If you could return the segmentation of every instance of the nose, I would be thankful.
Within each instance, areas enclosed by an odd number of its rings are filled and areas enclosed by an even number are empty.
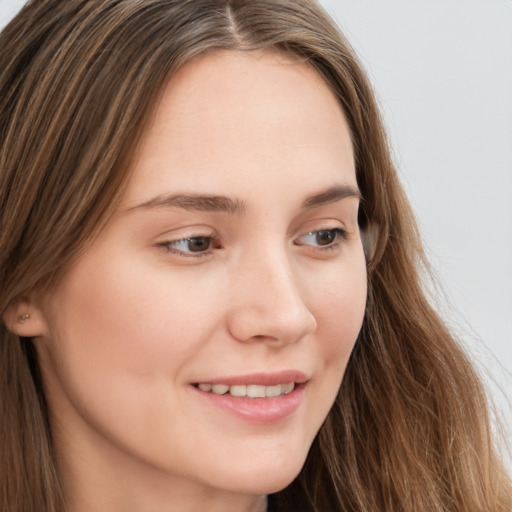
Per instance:
[[[232,295],[232,306],[228,315],[228,325],[230,333],[236,339],[245,343],[263,341],[277,345],[284,345],[296,342],[316,330],[317,321],[305,302],[305,291],[301,288],[287,256],[274,251],[267,250],[266,252],[253,253],[252,257],[244,258],[245,262],[237,269],[235,278],[231,281],[234,288]]]

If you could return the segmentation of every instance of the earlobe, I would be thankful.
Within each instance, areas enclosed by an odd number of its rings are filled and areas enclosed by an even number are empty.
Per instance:
[[[42,336],[45,331],[46,322],[40,309],[30,300],[26,298],[21,298],[11,302],[3,315],[3,319],[8,329],[15,334],[22,337],[33,337]]]

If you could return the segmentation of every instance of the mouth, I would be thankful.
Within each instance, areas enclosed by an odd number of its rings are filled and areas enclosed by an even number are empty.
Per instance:
[[[292,370],[274,373],[260,373],[247,375],[227,377],[213,380],[193,383],[192,387],[205,403],[236,417],[252,424],[274,424],[279,423],[292,415],[299,407],[303,400],[305,389],[309,382],[309,378],[304,373]]]
[[[245,384],[232,385],[222,384],[203,383],[195,384],[197,388],[204,392],[219,395],[223,395],[228,394],[234,397],[263,398],[271,398],[289,394],[295,389],[295,382],[288,382],[269,386],[254,384],[245,385]]]

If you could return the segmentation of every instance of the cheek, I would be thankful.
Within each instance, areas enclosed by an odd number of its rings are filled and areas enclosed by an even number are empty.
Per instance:
[[[316,316],[318,325],[317,340],[320,355],[319,359],[323,363],[321,373],[322,379],[314,389],[314,402],[322,407],[321,417],[323,422],[335,400],[342,382],[346,367],[361,328],[365,313],[367,293],[366,263],[362,256],[350,265],[348,270],[336,273],[337,277],[332,279],[330,285],[324,287],[317,304]],[[316,429],[320,428],[320,424],[315,424]]]
[[[159,453],[161,447],[151,445],[180,433],[169,428],[185,405],[176,391],[182,387],[187,367],[195,358],[217,324],[214,293],[206,293],[207,300],[197,300],[200,289],[175,279],[167,279],[165,269],[156,269],[139,265],[132,261],[114,266],[103,261],[102,265],[92,259],[76,266],[65,278],[47,304],[46,316],[49,320],[49,334],[39,353],[49,403],[56,425],[71,425],[78,436],[86,437],[90,431],[85,425],[126,447],[131,446],[141,457],[147,452]],[[164,437],[153,436],[157,424]]]
[[[100,264],[92,260],[76,267],[64,279],[48,306],[47,316],[50,320],[50,333],[46,342],[49,358],[59,381],[63,382],[63,389],[82,403],[94,404],[98,397],[104,396],[120,407],[145,400],[155,385],[166,389],[171,382],[179,380],[181,368],[193,357],[213,322],[207,321],[214,316],[208,303],[192,300],[197,291],[172,281],[172,286],[162,277],[166,272],[141,266],[132,261],[122,265]]]
[[[318,304],[316,308],[316,315],[319,331],[319,338],[323,341],[322,348],[331,359],[333,364],[339,363],[341,359],[346,363],[354,345],[362,325],[365,313],[367,294],[367,286],[366,265],[363,257],[357,259],[348,269],[337,274],[336,278],[331,279],[329,285],[324,287],[318,298]]]
[[[103,265],[88,265],[78,269],[63,283],[51,316],[58,319],[57,331],[66,332],[65,343],[71,345],[82,345],[82,350],[98,350],[103,358],[114,355],[122,360],[134,355],[143,360],[159,352],[172,351],[175,355],[186,352],[187,347],[199,341],[199,332],[203,326],[197,320],[208,316],[208,304],[194,299],[198,292],[174,279],[165,279],[165,271],[129,261],[123,266],[119,265],[114,268]]]

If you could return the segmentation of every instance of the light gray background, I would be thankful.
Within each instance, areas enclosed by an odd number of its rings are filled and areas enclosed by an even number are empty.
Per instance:
[[[484,375],[505,430],[505,438],[510,444],[512,437],[512,51],[512,0],[320,0],[340,25],[360,56],[375,85],[385,117],[397,164],[417,216],[429,257],[445,293],[439,300],[439,310],[463,341]],[[0,0],[0,26],[4,25],[24,3],[19,0]],[[512,469],[512,455],[506,455],[507,465]]]
[[[429,258],[444,292],[439,299],[438,309],[467,347],[484,376],[502,423],[506,443],[512,443],[512,94],[512,0],[320,0],[337,21],[360,56],[375,86],[384,114],[399,171],[416,213]],[[510,448],[505,456],[508,466],[512,470]]]

